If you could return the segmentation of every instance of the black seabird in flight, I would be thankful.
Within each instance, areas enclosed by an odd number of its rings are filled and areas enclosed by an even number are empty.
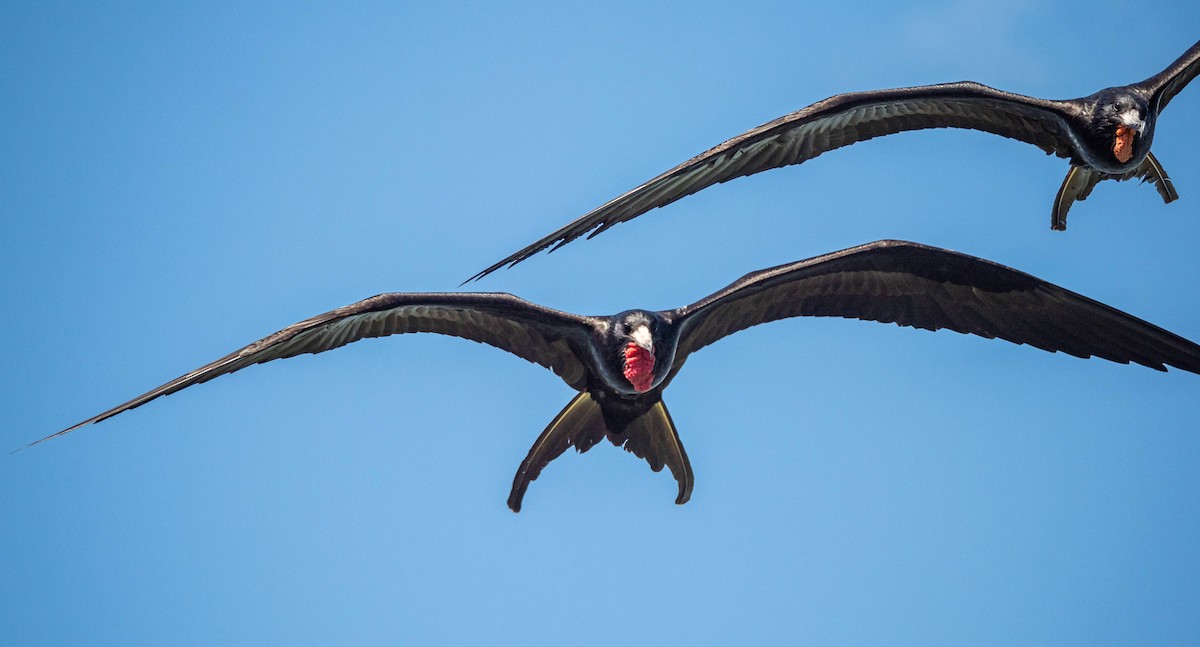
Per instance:
[[[1165,170],[1150,151],[1157,117],[1177,93],[1200,72],[1200,41],[1167,68],[1140,83],[1104,89],[1086,97],[1069,100],[1048,100],[1001,91],[975,82],[966,82],[839,94],[745,132],[693,158],[610,201],[473,276],[468,282],[522,261],[544,249],[560,247],[585,234],[596,236],[604,230],[718,183],[810,160],[825,152],[884,135],[928,128],[958,128],[979,130],[1030,143],[1045,151],[1070,160],[1070,167],[1052,207],[1051,229],[1065,230],[1067,213],[1074,201],[1085,199],[1099,181],[1138,178],[1153,183],[1167,204],[1179,197]]]
[[[106,419],[182,389],[263,362],[334,349],[362,339],[417,332],[446,334],[489,344],[552,370],[578,393],[541,433],[516,473],[507,505],[519,512],[526,489],[548,463],[572,446],[582,453],[605,439],[646,460],[655,472],[667,466],[678,483],[677,504],[686,503],[693,489],[693,471],[661,395],[692,353],[731,334],[762,323],[797,316],[831,316],[883,322],[931,330],[946,329],[1088,358],[1092,356],[1164,370],[1167,365],[1200,374],[1200,346],[1123,312],[1008,267],[952,251],[901,241],[881,241],[748,274],[725,288],[690,305],[667,311],[631,310],[609,316],[583,316],[554,310],[502,293],[385,293],[302,321],[33,444]]]

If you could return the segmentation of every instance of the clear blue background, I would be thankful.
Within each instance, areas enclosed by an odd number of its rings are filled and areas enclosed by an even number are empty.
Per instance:
[[[1200,643],[1199,376],[1050,354],[997,341],[845,320],[791,320],[746,331],[699,353],[665,395],[697,473],[693,501],[677,508],[672,478],[607,445],[558,459],[531,488],[520,516],[503,505],[515,470],[536,436],[573,393],[553,374],[494,349],[434,335],[396,337],[246,370],[0,460],[0,638],[6,644],[674,644],[695,643],[1159,645]],[[5,340],[0,445],[12,449],[98,412],[295,321],[383,291],[449,291],[474,272],[623,191],[734,134],[838,92],[972,79],[1025,94],[1066,99],[1158,72],[1200,37],[1200,6],[1191,2],[966,2],[919,3],[554,3],[514,6],[400,2],[316,5],[5,2],[0,8],[0,330]],[[1107,182],[1073,210],[1066,234],[1048,230],[1050,204],[1068,165],[1025,144],[967,130],[907,133],[832,152],[811,163],[722,185],[477,284],[586,315],[688,304],[750,271],[882,238],[906,238],[999,260],[1199,340],[1200,85],[1192,84],[1165,111],[1153,146],[1184,197],[1165,207],[1151,187]]]

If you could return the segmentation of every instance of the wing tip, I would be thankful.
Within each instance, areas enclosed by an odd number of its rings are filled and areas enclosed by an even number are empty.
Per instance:
[[[554,243],[547,243],[534,248],[526,248],[494,264],[470,277],[458,285],[460,288],[469,283],[476,282],[496,271],[503,269],[509,269],[535,255],[541,252]],[[555,251],[560,246],[566,243],[559,243],[547,253]]]
[[[568,231],[562,230],[524,248],[472,276],[459,285],[459,288],[466,284],[477,281],[498,270],[511,268],[520,263],[542,252],[552,253],[582,236],[589,240],[618,222],[619,221],[600,221],[578,231]]]
[[[493,265],[471,276],[459,284],[458,287],[461,288],[469,283],[477,282],[486,276],[504,267],[505,261]]]
[[[52,439],[66,434],[93,423],[98,420],[91,419],[77,424],[39,439],[9,452],[9,455],[11,455]]]

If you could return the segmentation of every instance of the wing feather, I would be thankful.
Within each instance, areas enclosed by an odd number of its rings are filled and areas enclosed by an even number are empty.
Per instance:
[[[881,241],[747,275],[727,288],[696,303],[669,313],[680,325],[676,365],[680,366],[689,354],[732,333],[762,323],[795,316],[834,316],[882,322],[933,330],[945,329],[1086,357],[1095,356],[1121,363],[1135,362],[1161,371],[1168,365],[1200,374],[1200,346],[1133,316],[1011,268],[956,252],[900,241]]]
[[[1150,105],[1154,106],[1156,114],[1160,114],[1174,96],[1190,83],[1200,72],[1200,42],[1197,42],[1163,71],[1136,85],[1150,97]]]
[[[586,386],[587,371],[582,350],[593,330],[591,319],[542,307],[508,294],[494,293],[391,293],[376,296],[299,322],[162,385],[127,402],[31,444],[36,444],[140,406],[157,398],[255,364],[307,354],[322,353],[362,339],[408,333],[426,332],[455,336],[494,346],[552,370],[576,390]]]
[[[775,168],[799,164],[831,150],[876,137],[906,131],[933,128],[961,128],[979,130],[1023,141],[1065,158],[1071,155],[1069,119],[1072,115],[1070,103],[1045,100],[1004,92],[973,82],[956,83],[837,95],[743,133],[693,158],[618,197],[473,276],[469,281],[478,279],[505,266],[511,266],[549,247],[557,248],[591,231],[590,236],[715,184]]]

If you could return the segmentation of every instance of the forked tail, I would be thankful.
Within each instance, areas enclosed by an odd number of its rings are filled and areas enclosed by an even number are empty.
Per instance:
[[[1071,166],[1056,197],[1052,212],[1051,229],[1066,230],[1067,214],[1074,202],[1085,200],[1100,181],[1107,179],[1123,181],[1135,178],[1152,183],[1164,202],[1169,204],[1179,197],[1175,187],[1163,168],[1153,154],[1148,152],[1144,161],[1135,169],[1122,175],[1112,175],[1081,166]]]
[[[515,512],[520,512],[522,500],[530,482],[536,479],[546,465],[573,446],[581,453],[586,452],[604,438],[647,461],[653,471],[660,471],[666,465],[679,484],[676,504],[684,504],[690,497],[694,480],[691,466],[666,407],[660,399],[647,408],[629,409],[623,406],[602,407],[586,392],[581,392],[554,418],[534,443],[515,475],[507,506]]]

